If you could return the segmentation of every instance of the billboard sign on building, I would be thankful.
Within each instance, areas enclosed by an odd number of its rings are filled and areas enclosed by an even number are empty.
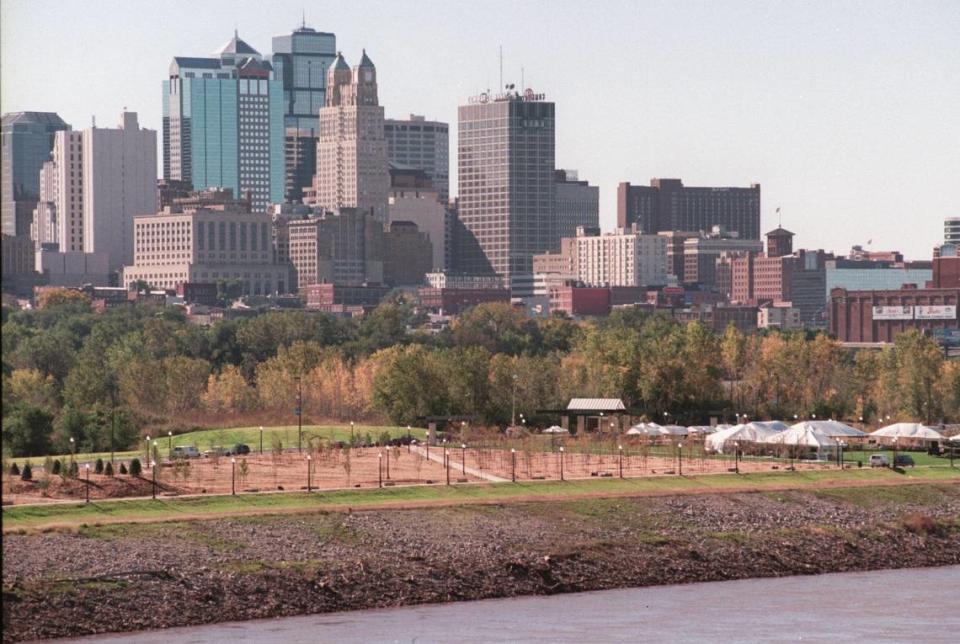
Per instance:
[[[914,307],[915,318],[927,320],[955,320],[957,317],[957,309],[956,305],[923,305]]]
[[[913,320],[913,306],[872,306],[873,312],[872,318],[875,320]]]

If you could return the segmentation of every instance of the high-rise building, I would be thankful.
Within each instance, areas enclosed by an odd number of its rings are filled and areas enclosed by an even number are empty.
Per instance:
[[[316,171],[316,147],[319,130],[319,110],[325,106],[327,73],[336,57],[336,39],[334,34],[316,31],[303,24],[290,34],[274,37],[272,43],[273,52],[272,59],[275,78],[281,81],[283,90],[285,176],[284,197],[287,202],[298,202],[303,198],[304,190],[310,186]]]
[[[426,120],[424,116],[410,114],[409,119],[386,119],[384,123],[384,132],[387,145],[387,153],[390,163],[423,170],[436,188],[442,203],[446,204],[449,199],[449,125],[443,122]]]
[[[243,295],[263,295],[287,292],[289,285],[289,266],[275,263],[273,257],[270,216],[265,213],[251,212],[249,200],[232,200],[232,193],[224,190],[198,194],[197,198],[178,201],[156,214],[134,217],[135,239],[133,264],[125,267],[123,273],[123,286],[128,288],[140,280],[154,287],[173,289],[184,283],[235,283]]]
[[[629,227],[636,222],[644,233],[654,233],[673,230],[686,231],[708,231],[718,225],[735,232],[743,239],[760,239],[760,184],[751,184],[750,188],[726,187],[685,187],[680,179],[656,179],[651,179],[650,186],[635,186],[628,183],[620,183],[617,192],[618,227]]]
[[[944,221],[944,244],[960,244],[960,216],[956,217],[947,217]]]
[[[426,234],[431,243],[432,255],[430,270],[443,271],[452,266],[452,237],[454,233],[454,217],[448,204],[442,203],[432,181],[423,170],[403,167],[391,163],[390,176],[392,180],[388,205],[389,222],[401,221],[415,223],[420,233]]]
[[[44,163],[39,174],[39,189],[37,205],[34,210],[31,225],[30,236],[37,251],[45,245],[58,244],[58,229],[56,201],[57,197],[57,185],[56,176],[57,166],[52,160]]]
[[[684,240],[684,257],[683,284],[698,284],[711,287],[715,286],[716,278],[716,261],[724,253],[730,254],[750,252],[757,253],[761,252],[763,248],[762,242],[755,239],[743,239],[724,230],[720,226],[716,226],[709,232]]]
[[[132,263],[134,248],[134,217],[155,212],[157,200],[157,132],[139,127],[137,113],[124,111],[118,128],[90,128],[83,130],[83,251],[87,253],[103,253],[109,257],[109,268],[112,272]]]
[[[575,237],[579,227],[595,228],[599,226],[599,188],[595,186],[590,186],[588,182],[579,180],[577,170],[557,169],[554,174],[556,195],[556,212],[558,220],[558,233],[560,238]]]
[[[555,153],[555,104],[545,100],[545,96],[527,89],[523,94],[510,92],[491,97],[484,93],[458,108],[458,138],[459,218],[464,238],[458,239],[459,269],[467,274],[495,274],[511,284],[532,278],[532,255],[560,249],[560,238],[556,212]]]
[[[667,269],[666,238],[659,235],[645,235],[634,229],[599,235],[578,234],[576,238],[575,265],[577,279],[587,286],[596,287],[606,287],[661,286],[666,284]]]
[[[271,64],[263,60],[260,54],[236,35],[213,58],[175,57],[170,66],[168,80],[163,82],[163,180],[189,182],[194,189],[229,188],[238,197],[250,193],[254,211],[266,212],[268,204],[283,201],[285,176],[284,151],[284,107],[282,82],[275,77]]]
[[[50,159],[55,132],[71,129],[57,114],[46,112],[17,112],[3,115],[0,124],[0,134],[2,138],[2,158],[0,164],[0,226],[3,234],[29,236],[33,211],[39,198],[39,174],[44,163]]]
[[[364,50],[360,63],[351,70],[340,53],[328,71],[326,105],[319,112],[320,128],[317,149],[317,172],[314,184],[316,190],[313,204],[327,210],[337,210],[347,207],[369,212],[380,222],[386,222],[389,185],[389,178],[384,131],[384,111],[378,102],[376,68]]]
[[[45,192],[51,190],[56,214],[56,229],[55,240],[61,252],[84,252],[84,210],[83,131],[61,131],[56,134],[53,152],[52,188],[45,186]]]

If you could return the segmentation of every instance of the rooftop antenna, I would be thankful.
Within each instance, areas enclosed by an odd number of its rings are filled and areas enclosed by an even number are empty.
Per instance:
[[[777,207],[775,212],[778,216],[778,228],[782,228],[782,219],[781,208]]]
[[[305,20],[305,8],[302,8],[302,28],[304,28],[306,27]]]
[[[499,50],[499,87],[503,89],[503,52],[502,45],[500,45]]]
[[[524,67],[521,67],[521,89],[525,89],[525,79],[524,81],[525,76],[525,72]]]

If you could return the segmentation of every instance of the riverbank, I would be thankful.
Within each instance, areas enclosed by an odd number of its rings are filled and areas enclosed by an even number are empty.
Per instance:
[[[81,527],[76,531],[3,536],[3,641],[161,628],[246,619],[403,605],[770,576],[960,564],[960,485],[934,482],[920,485],[579,500],[409,509],[256,516],[190,521]]]

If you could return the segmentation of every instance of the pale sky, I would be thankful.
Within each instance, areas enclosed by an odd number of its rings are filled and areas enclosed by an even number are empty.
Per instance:
[[[56,111],[75,128],[88,127],[94,114],[99,125],[113,127],[123,107],[139,112],[142,126],[161,130],[161,84],[173,56],[208,56],[229,40],[236,25],[242,38],[268,58],[272,37],[293,30],[305,9],[308,27],[333,32],[349,64],[356,64],[363,46],[377,66],[381,102],[390,118],[415,113],[451,123],[451,193],[456,185],[456,107],[469,96],[498,85],[498,46],[504,47],[504,82],[524,83],[557,103],[557,163],[600,187],[602,226],[610,229],[615,223],[617,182],[647,183],[651,177],[680,177],[688,185],[762,185],[763,230],[776,227],[775,207],[782,207],[783,225],[797,234],[795,246],[842,251],[872,239],[874,249],[900,249],[911,259],[929,259],[933,245],[943,240],[943,219],[960,213],[960,1],[864,2],[523,1],[453,1],[119,0],[2,0],[0,7],[0,110]]]

